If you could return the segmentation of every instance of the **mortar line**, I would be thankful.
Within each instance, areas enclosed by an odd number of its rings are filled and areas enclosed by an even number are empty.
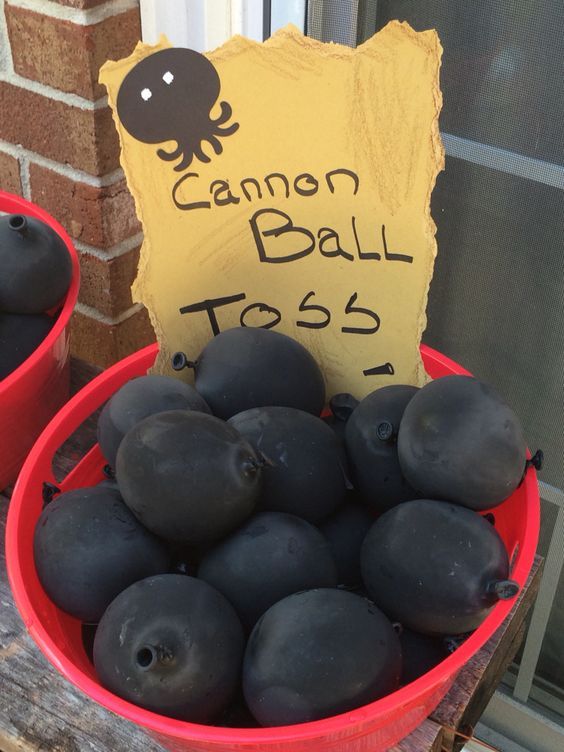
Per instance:
[[[78,240],[73,240],[74,247],[81,253],[94,256],[98,259],[104,261],[109,261],[124,255],[142,244],[143,240],[143,233],[141,232],[122,241],[106,250],[95,247]]]
[[[40,166],[53,171],[75,182],[81,182],[96,188],[102,188],[107,187],[123,179],[124,175],[123,170],[119,168],[102,176],[95,176],[66,164],[60,163],[26,148],[19,144],[15,144],[6,141],[0,140],[0,151],[19,159],[24,158]]]
[[[106,95],[94,101],[85,98],[73,93],[68,92],[64,92],[49,85],[24,77],[12,70],[6,69],[0,72],[0,80],[44,97],[48,99],[60,102],[72,107],[92,112],[107,107],[108,99]]]
[[[136,313],[144,307],[141,303],[135,303],[128,309],[117,316],[113,317],[107,316],[96,309],[81,302],[77,302],[75,306],[75,310],[84,315],[94,319],[102,323],[113,326],[117,325],[130,318]]]
[[[92,25],[140,6],[138,0],[111,0],[89,9],[80,9],[61,5],[50,0],[8,0],[7,4],[59,20],[70,21],[78,25]]]

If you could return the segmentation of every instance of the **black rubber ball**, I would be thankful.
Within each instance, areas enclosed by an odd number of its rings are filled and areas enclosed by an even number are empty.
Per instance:
[[[375,512],[382,512],[399,503],[416,498],[420,495],[409,485],[402,472],[398,461],[397,438],[400,425],[405,408],[418,391],[417,387],[406,385],[391,385],[374,391],[362,400],[354,410],[347,421],[345,431],[345,442],[354,484],[364,502]]]
[[[371,597],[390,618],[415,631],[432,635],[446,635],[470,632],[479,626],[499,599],[514,596],[518,589],[516,584],[508,580],[509,564],[507,552],[499,535],[491,524],[474,511],[446,502],[430,500],[416,500],[399,505],[380,516],[366,536],[361,549],[361,569],[364,583]]]
[[[214,719],[214,725],[229,728],[257,728],[258,724],[250,712],[245,702],[241,688],[226,710]]]
[[[117,452],[124,435],[136,424],[150,415],[162,412],[179,409],[194,410],[206,413],[211,413],[209,406],[193,387],[175,378],[159,375],[148,375],[132,379],[117,391],[105,405],[99,417],[97,429],[97,436],[101,451],[111,467],[115,467]]]
[[[400,427],[398,439],[398,455],[403,473],[412,486],[428,498],[448,500],[476,510],[491,508],[501,503],[516,489],[524,474],[526,458],[526,446],[521,425],[517,417],[491,387],[471,377],[463,376],[447,376],[430,382],[415,395],[406,408]]]
[[[36,525],[34,539],[34,560],[39,579],[48,596],[59,608],[85,622],[97,623],[112,599],[135,581],[151,575],[163,573],[168,570],[170,556],[164,544],[144,528],[124,504],[118,492],[106,487],[96,487],[73,490],[58,496],[43,510]]]
[[[304,520],[292,515],[274,512],[264,512],[254,516],[234,533],[208,552],[199,566],[198,576],[223,593],[234,607],[244,625],[250,629],[268,608],[286,596],[299,591],[319,587],[333,587],[337,585],[337,571],[327,541],[315,527]]]
[[[94,640],[94,664],[102,685],[115,694],[146,709],[177,719],[201,723],[207,722],[227,708],[237,689],[244,647],[243,631],[237,616],[225,598],[206,583],[188,576],[170,574],[141,580],[121,593],[110,605],[100,622]]]
[[[320,529],[328,542],[337,567],[338,577],[338,584],[353,587],[361,584],[360,552],[363,541],[374,521],[374,516],[360,503],[348,502],[320,525]]]
[[[346,425],[348,420],[360,402],[354,396],[349,393],[338,393],[329,399],[329,414],[322,418],[325,423],[330,426],[340,440],[344,445]]]
[[[354,709],[373,701],[397,689],[401,670],[401,651],[399,639],[390,622],[371,601],[346,591],[335,589],[318,589],[291,595],[271,607],[255,626],[246,649],[243,672],[243,690],[249,708],[259,723],[264,726],[287,725],[317,720]]]
[[[0,313],[0,380],[6,377],[22,364],[37,348],[43,341],[54,325],[56,318],[42,314],[32,315]]]
[[[44,312],[52,308],[62,301],[69,288],[72,276],[72,262],[67,248],[61,237],[45,223],[40,220],[22,215],[8,215],[0,218],[0,311],[23,314],[36,314]]]
[[[399,634],[402,652],[403,662],[401,684],[405,685],[412,682],[432,669],[450,655],[445,642],[442,638],[423,635],[408,629],[403,629]]]
[[[347,492],[346,463],[339,440],[333,431],[321,419],[303,411],[292,408],[275,406],[251,409],[238,414],[229,420],[229,424],[242,434],[256,450],[261,452],[266,460],[263,470],[263,485],[259,506],[263,510],[284,512],[298,516],[315,523],[330,515],[344,500]]]
[[[319,416],[325,402],[325,384],[320,368],[310,353],[297,341],[281,333],[261,328],[239,327],[221,332],[208,343],[197,359],[195,365],[195,383],[197,391],[204,397],[215,415],[225,419],[250,408],[274,405],[293,407]]]
[[[258,458],[251,446],[234,428],[213,416],[193,411],[177,410],[152,415],[135,425],[122,440],[117,454],[116,477],[125,503],[148,529],[165,539],[191,545],[199,545],[219,539],[233,530],[253,511],[260,490],[261,470]]]
[[[93,664],[93,657],[94,641],[97,628],[97,624],[82,623],[81,628],[81,637],[84,650],[89,662]]]

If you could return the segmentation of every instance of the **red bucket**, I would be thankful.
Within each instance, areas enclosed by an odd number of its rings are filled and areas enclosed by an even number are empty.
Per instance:
[[[459,649],[432,670],[412,683],[382,699],[353,711],[319,721],[286,727],[255,729],[223,728],[178,721],[144,710],[117,697],[101,686],[83,648],[80,623],[60,611],[49,601],[38,580],[33,561],[33,529],[42,509],[42,481],[54,482],[51,465],[54,453],[74,430],[130,378],[146,373],[155,360],[158,346],[152,345],[113,366],[89,384],[60,411],[40,437],[26,461],[15,488],[8,514],[6,552],[9,579],[17,606],[30,633],[52,664],[87,695],[107,708],[141,726],[166,748],[175,752],[318,752],[383,752],[414,730],[434,709],[452,685],[459,670],[489,639],[510,612],[514,601],[500,601],[482,624]],[[530,468],[524,482],[508,500],[495,509],[495,524],[513,561],[511,577],[523,586],[531,569],[538,539],[540,506],[536,473]],[[102,471],[105,461],[96,445],[59,486],[64,490],[97,483],[104,478]],[[452,361],[427,347],[421,347],[426,370],[434,378],[454,373],[469,373]]]
[[[0,491],[14,482],[27,455],[40,433],[69,398],[69,335],[68,324],[77,299],[79,286],[79,264],[76,251],[69,237],[61,225],[45,211],[22,198],[0,191],[0,212],[30,216],[45,222],[62,238],[68,249],[72,263],[72,280],[61,311],[53,327],[39,346],[16,370],[0,381],[0,436],[4,437],[0,444]]]

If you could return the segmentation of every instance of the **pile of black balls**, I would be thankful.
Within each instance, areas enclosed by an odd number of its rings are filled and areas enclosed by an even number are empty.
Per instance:
[[[378,389],[359,402],[347,394],[331,399],[334,415],[322,414],[326,401],[324,377],[311,355],[297,341],[268,329],[235,328],[217,335],[194,361],[178,353],[173,365],[195,369],[195,387],[176,377],[149,375],[130,380],[105,404],[98,423],[98,443],[115,480],[62,493],[46,506],[37,524],[34,543],[35,564],[42,587],[59,608],[83,622],[89,640],[94,629],[92,659],[101,684],[119,696],[165,716],[199,723],[276,726],[308,722],[349,711],[385,696],[422,675],[446,657],[453,636],[475,631],[500,599],[515,597],[507,551],[494,526],[479,513],[503,502],[518,487],[526,467],[526,444],[517,418],[493,390],[473,378],[458,376],[436,379],[420,389],[403,384]]]

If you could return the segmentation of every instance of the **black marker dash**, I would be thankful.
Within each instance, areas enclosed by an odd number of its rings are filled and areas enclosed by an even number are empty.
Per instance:
[[[391,363],[387,362],[384,364],[367,369],[363,370],[363,374],[366,376],[373,375],[394,375],[395,371]]]

